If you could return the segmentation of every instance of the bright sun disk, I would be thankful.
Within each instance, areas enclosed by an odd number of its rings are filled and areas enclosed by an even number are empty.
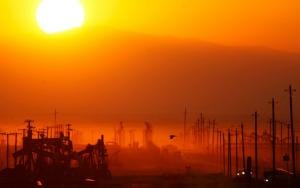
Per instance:
[[[68,30],[82,26],[82,25],[84,21],[84,10],[82,5],[79,0],[42,0],[37,10],[37,20],[39,25],[44,32],[49,33],[55,33],[64,31]]]

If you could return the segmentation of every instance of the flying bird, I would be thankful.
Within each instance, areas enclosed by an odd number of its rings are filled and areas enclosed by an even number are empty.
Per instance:
[[[177,136],[175,135],[170,135],[169,138],[171,139],[173,139]]]

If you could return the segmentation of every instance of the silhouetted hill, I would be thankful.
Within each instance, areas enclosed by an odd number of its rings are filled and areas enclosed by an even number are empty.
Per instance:
[[[121,119],[136,120],[170,120],[181,121],[183,108],[187,105],[192,113],[206,112],[210,115],[220,117],[243,116],[248,118],[253,110],[259,110],[269,113],[269,107],[268,102],[272,96],[279,96],[279,110],[286,109],[287,98],[284,89],[291,83],[300,89],[300,54],[278,51],[261,47],[241,47],[225,46],[188,39],[178,39],[170,37],[159,37],[142,34],[116,31],[112,32],[100,32],[96,31],[92,32],[83,31],[79,34],[73,34],[62,36],[37,37],[25,42],[3,44],[0,51],[1,65],[1,105],[6,108],[1,109],[2,116],[14,118],[37,114],[46,117],[47,113],[54,108],[60,109],[69,117],[79,120],[117,120]],[[296,100],[300,95],[295,94]]]

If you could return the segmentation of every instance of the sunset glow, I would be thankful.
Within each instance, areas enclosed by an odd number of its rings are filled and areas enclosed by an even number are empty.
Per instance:
[[[56,188],[62,187],[73,188],[131,187],[163,188],[169,187],[268,188],[289,188],[300,187],[300,0],[108,0],[0,0],[0,180],[0,188],[12,187],[25,188],[37,187]]]
[[[37,12],[37,20],[40,26],[44,32],[49,33],[53,33],[60,32],[74,28],[79,27],[83,24],[84,18],[84,11],[82,6],[78,0],[43,0],[39,6]]]

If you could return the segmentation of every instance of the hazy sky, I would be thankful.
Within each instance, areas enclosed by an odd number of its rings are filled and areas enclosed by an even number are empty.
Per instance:
[[[0,0],[0,19],[1,23],[0,62],[0,115],[1,121],[19,121],[29,117],[38,117],[49,118],[55,107],[68,119],[90,120],[113,120],[136,119],[140,121],[157,119],[181,121],[184,107],[188,105],[195,115],[201,111],[217,115],[247,115],[258,109],[266,113],[270,111],[268,102],[272,96],[279,96],[282,111],[287,112],[287,95],[282,91],[291,83],[300,88],[300,54],[265,49],[261,46],[288,51],[300,52],[300,0],[254,0],[250,1],[232,0],[153,0],[149,1],[135,0],[82,0],[86,13],[86,23],[81,29],[52,36],[47,35],[40,30],[35,20],[35,12],[40,0]],[[229,47],[227,46],[260,46],[255,48]],[[219,45],[199,41],[208,41]]]

